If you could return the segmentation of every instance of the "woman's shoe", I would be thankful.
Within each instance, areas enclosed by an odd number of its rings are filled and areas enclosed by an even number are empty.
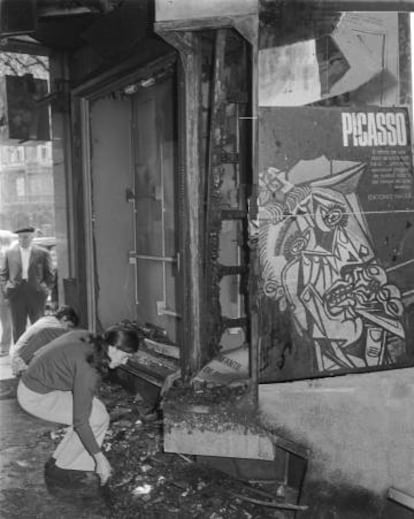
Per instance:
[[[44,472],[46,485],[58,486],[63,488],[78,489],[82,489],[86,487],[93,488],[99,486],[99,479],[95,472],[64,469],[61,468],[56,465],[56,461],[52,456],[46,463]]]

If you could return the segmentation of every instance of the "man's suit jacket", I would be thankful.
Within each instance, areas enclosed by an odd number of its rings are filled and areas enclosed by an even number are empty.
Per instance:
[[[32,244],[28,271],[28,284],[36,291],[44,292],[47,296],[49,288],[53,285],[53,273],[50,254],[46,249]],[[22,263],[19,243],[7,250],[0,269],[0,281],[4,295],[8,298],[13,297],[13,293],[15,293],[22,281]]]

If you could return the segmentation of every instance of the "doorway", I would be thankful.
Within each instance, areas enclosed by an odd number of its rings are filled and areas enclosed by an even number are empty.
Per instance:
[[[171,66],[168,73],[134,81],[96,98],[89,105],[90,161],[89,185],[91,194],[89,204],[90,247],[92,256],[88,262],[88,269],[94,282],[88,284],[90,317],[99,329],[122,320],[136,320],[139,325],[150,324],[162,329],[171,342],[180,342],[180,255],[178,249],[178,185],[175,77]]]

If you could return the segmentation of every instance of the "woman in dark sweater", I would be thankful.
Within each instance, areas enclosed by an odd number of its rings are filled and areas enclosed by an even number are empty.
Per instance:
[[[17,393],[18,402],[25,411],[44,420],[65,424],[70,426],[46,467],[46,476],[48,469],[57,471],[58,478],[69,484],[76,479],[93,471],[99,476],[101,484],[105,484],[111,475],[111,465],[100,449],[109,424],[109,416],[103,403],[95,396],[100,378],[108,369],[112,369],[126,363],[128,359],[138,348],[138,336],[133,330],[116,327],[111,327],[101,336],[91,334],[85,330],[74,330],[54,340],[44,347],[32,361],[19,382]]]

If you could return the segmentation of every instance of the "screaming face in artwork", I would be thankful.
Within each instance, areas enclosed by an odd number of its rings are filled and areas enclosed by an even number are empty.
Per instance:
[[[272,167],[260,174],[259,181],[259,250],[264,296],[277,301],[280,311],[288,311],[297,335],[307,339],[303,344],[311,345],[318,372],[325,372],[343,369],[379,366],[393,363],[393,344],[404,345],[405,333],[402,324],[403,307],[399,289],[388,281],[386,272],[376,257],[368,227],[356,194],[357,185],[366,167],[362,162],[337,173],[307,182],[292,184],[285,173]]]

